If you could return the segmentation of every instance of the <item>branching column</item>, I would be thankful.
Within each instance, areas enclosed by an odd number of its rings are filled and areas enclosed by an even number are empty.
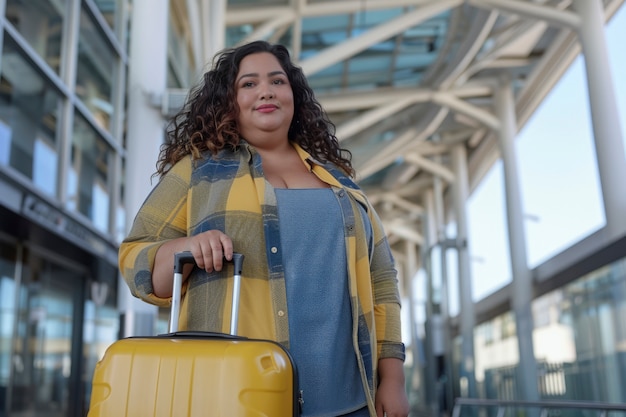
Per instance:
[[[537,372],[533,346],[533,320],[531,307],[532,299],[532,275],[527,263],[526,238],[519,174],[514,141],[516,136],[517,126],[513,93],[511,82],[507,79],[503,79],[495,94],[495,102],[496,112],[501,124],[498,135],[503,164],[507,217],[508,235],[512,274],[511,293],[511,303],[516,322],[519,356],[520,392],[523,400],[538,400],[538,391]]]

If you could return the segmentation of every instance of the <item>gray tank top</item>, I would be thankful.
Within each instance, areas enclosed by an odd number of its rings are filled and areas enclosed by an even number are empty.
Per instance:
[[[343,219],[340,207],[331,189],[276,189],[283,261],[285,271],[290,335],[290,351],[297,365],[304,401],[302,417],[335,416],[349,413],[366,406],[366,399],[358,367],[352,339],[352,320],[343,229]]]

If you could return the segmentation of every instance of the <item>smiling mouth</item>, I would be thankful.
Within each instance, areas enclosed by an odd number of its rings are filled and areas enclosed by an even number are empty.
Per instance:
[[[262,112],[270,112],[275,110],[279,107],[272,105],[264,105],[256,108],[257,111]]]

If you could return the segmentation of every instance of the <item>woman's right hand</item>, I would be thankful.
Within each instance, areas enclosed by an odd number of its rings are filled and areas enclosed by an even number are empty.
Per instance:
[[[233,246],[231,238],[219,230],[211,230],[192,236],[175,239],[169,241],[160,246],[157,252],[152,273],[152,277],[153,291],[156,296],[163,298],[172,296],[172,289],[173,271],[172,267],[175,253],[183,251],[190,251],[194,257],[195,262],[198,267],[210,272],[223,270],[224,258],[230,261],[233,255]],[[186,265],[183,274],[183,279],[186,279],[192,269],[192,265]]]
[[[233,246],[232,241],[229,236],[218,230],[210,230],[187,238],[187,248],[193,255],[197,266],[205,270],[206,272],[221,271],[223,266],[224,258],[229,261],[232,260],[233,250]]]

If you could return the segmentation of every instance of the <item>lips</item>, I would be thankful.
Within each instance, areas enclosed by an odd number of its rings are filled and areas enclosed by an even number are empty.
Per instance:
[[[265,113],[274,111],[275,110],[278,108],[276,105],[266,104],[262,105],[261,105],[256,108],[257,111]]]

